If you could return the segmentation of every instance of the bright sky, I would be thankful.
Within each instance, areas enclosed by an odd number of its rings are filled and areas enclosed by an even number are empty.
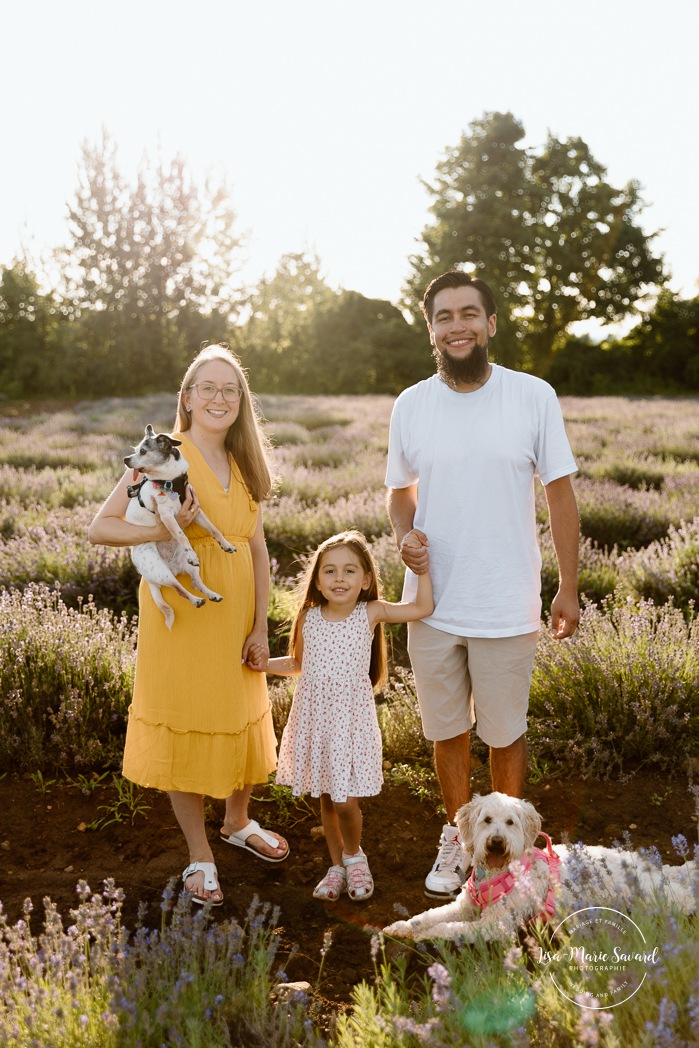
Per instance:
[[[74,195],[81,143],[97,140],[104,124],[118,143],[121,169],[131,177],[143,152],[183,155],[200,180],[208,171],[228,173],[241,229],[249,233],[244,277],[251,282],[272,271],[283,252],[316,250],[329,284],[396,301],[408,270],[407,259],[426,221],[428,199],[419,178],[431,181],[437,162],[471,122],[489,110],[511,111],[525,124],[527,145],[542,145],[549,129],[560,137],[582,136],[617,186],[638,179],[649,207],[642,218],[646,230],[664,230],[657,242],[673,274],[672,286],[689,296],[698,294],[699,242],[696,42],[699,37],[699,5],[693,0],[590,0],[577,4],[555,0],[489,0],[198,0],[36,0],[32,3],[0,3],[0,96],[3,108],[0,183],[0,264],[9,264],[23,243],[35,254],[66,240],[66,202]]]

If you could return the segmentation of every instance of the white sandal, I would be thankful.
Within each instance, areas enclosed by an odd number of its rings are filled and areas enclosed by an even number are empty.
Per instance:
[[[347,875],[344,866],[333,865],[328,870],[326,874],[313,891],[313,897],[324,901],[333,902],[337,900],[341,894],[347,890]]]
[[[271,863],[277,863],[285,861],[290,853],[289,846],[282,855],[277,857],[265,854],[248,842],[250,836],[258,836],[271,848],[278,848],[281,838],[275,837],[260,827],[257,821],[251,820],[245,827],[228,835],[222,830],[220,836],[224,842],[243,848],[258,858]]]
[[[204,905],[208,903],[213,906],[218,906],[222,905],[223,897],[218,900],[210,899],[206,899],[200,896],[186,887],[186,881],[189,876],[199,872],[204,872],[204,881],[203,890],[211,892],[217,891],[222,896],[217,874],[217,868],[213,862],[203,861],[196,861],[191,863],[183,872],[182,877],[184,889],[189,892],[192,897],[192,901],[200,905]]]
[[[346,870],[347,880],[347,890],[351,901],[365,901],[372,896],[374,889],[374,883],[365,853],[361,849],[356,855],[348,856],[343,853],[342,860]]]

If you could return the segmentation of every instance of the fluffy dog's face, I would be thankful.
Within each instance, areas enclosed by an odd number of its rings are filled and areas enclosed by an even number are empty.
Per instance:
[[[148,424],[143,440],[135,449],[134,454],[123,458],[126,466],[146,475],[154,474],[165,479],[171,479],[179,475],[183,472],[181,464],[181,454],[177,449],[182,442],[163,434],[155,434],[152,426]]]
[[[533,806],[529,802],[500,793],[494,792],[486,796],[475,795],[471,801],[458,810],[456,821],[465,850],[471,852],[474,865],[481,865],[493,868],[503,868],[514,860],[520,859],[523,854],[532,847],[541,829],[541,819]]]

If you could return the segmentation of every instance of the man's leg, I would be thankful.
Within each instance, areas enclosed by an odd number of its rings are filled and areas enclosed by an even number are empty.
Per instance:
[[[434,742],[434,754],[435,766],[449,823],[454,825],[456,811],[470,799],[470,744],[469,731],[452,738]]]
[[[490,747],[490,763],[491,777],[493,790],[518,798],[523,797],[527,770],[528,749],[526,738],[523,734],[509,746],[498,748]]]
[[[447,900],[455,897],[464,882],[467,863],[453,818],[457,809],[469,799],[470,761],[469,732],[473,722],[470,709],[470,679],[468,674],[466,645],[463,639],[436,629],[420,621],[409,623],[409,651],[414,672],[424,734],[434,742],[435,767],[449,821],[443,827],[436,860],[425,881],[425,893],[428,897]]]

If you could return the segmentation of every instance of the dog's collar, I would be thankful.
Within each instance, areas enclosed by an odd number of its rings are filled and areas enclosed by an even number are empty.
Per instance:
[[[159,488],[166,492],[174,492],[178,495],[180,502],[184,501],[188,479],[188,474],[186,473],[177,477],[173,480],[152,479],[146,476],[137,484],[132,484],[127,487],[127,494],[129,498],[137,498],[140,506],[150,512],[155,513],[155,511],[146,506],[141,497],[141,491],[144,485],[149,482],[152,483],[154,487]]]
[[[492,905],[504,896],[510,894],[515,887],[517,878],[509,868],[490,878],[482,879],[482,867],[474,867],[466,884],[466,889],[472,903],[482,910]],[[530,870],[534,861],[539,860],[545,861],[549,868],[549,886],[543,910],[537,917],[545,920],[553,916],[555,907],[555,889],[560,882],[560,859],[553,849],[550,837],[546,833],[541,833],[546,842],[547,851],[535,847],[530,853],[523,855],[519,863],[522,871],[517,873],[518,877]],[[481,871],[481,879],[477,876]]]

